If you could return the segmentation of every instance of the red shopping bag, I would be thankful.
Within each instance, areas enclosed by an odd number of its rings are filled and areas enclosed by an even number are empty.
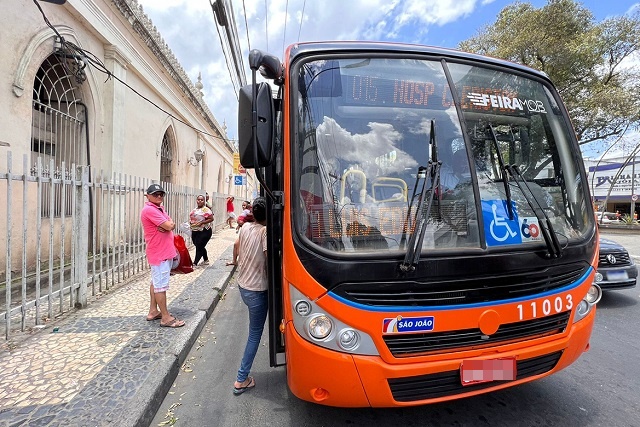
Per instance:
[[[183,237],[176,234],[174,237],[174,243],[176,250],[177,254],[175,258],[173,259],[173,263],[171,272],[173,273],[184,274],[188,273],[193,272],[193,266],[191,258]]]

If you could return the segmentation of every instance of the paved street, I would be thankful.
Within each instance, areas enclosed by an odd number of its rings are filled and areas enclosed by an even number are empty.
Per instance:
[[[640,418],[640,367],[632,361],[637,359],[640,330],[636,319],[640,318],[640,288],[607,292],[600,303],[591,342],[591,349],[570,367],[552,376],[517,387],[471,398],[420,407],[385,409],[349,409],[324,407],[299,400],[287,390],[285,367],[269,368],[267,335],[265,330],[252,372],[257,386],[239,397],[232,395],[232,387],[246,339],[247,313],[232,279],[224,297],[203,329],[154,419],[150,426],[167,425],[217,427],[229,426],[326,427],[347,425],[368,427],[427,426],[462,426],[535,427],[578,426],[627,427],[637,426]],[[615,234],[602,230],[601,235],[631,246],[629,250],[636,260],[640,260],[640,240],[637,235]]]
[[[59,321],[51,322],[39,331],[17,337],[4,345],[0,354],[0,426],[76,426],[137,425],[142,421],[148,422],[155,409],[154,399],[162,399],[172,378],[191,345],[191,341],[205,323],[207,310],[211,311],[232,269],[224,264],[231,259],[231,246],[236,237],[234,230],[227,229],[215,233],[207,248],[211,264],[208,268],[198,267],[191,275],[172,275],[167,303],[172,314],[186,321],[186,326],[180,329],[160,328],[159,321],[147,322],[145,318],[148,309],[150,276],[148,271],[118,289],[91,302],[88,308],[71,314]]]
[[[109,426],[157,425],[164,422],[174,422],[179,426],[292,425],[325,426],[342,424],[392,426],[402,417],[404,425],[427,425],[477,425],[475,421],[485,419],[479,425],[568,425],[579,420],[581,425],[631,426],[629,417],[640,416],[637,368],[623,363],[636,358],[638,329],[634,320],[639,317],[638,288],[607,293],[600,304],[591,350],[573,366],[552,377],[511,390],[445,404],[402,410],[348,410],[328,408],[299,401],[288,392],[284,368],[269,368],[265,333],[254,367],[257,388],[239,397],[232,396],[231,389],[246,337],[246,312],[226,263],[231,257],[231,246],[237,236],[233,230],[226,229],[215,234],[208,247],[212,264],[191,274],[172,277],[169,301],[170,312],[187,321],[185,328],[172,330],[144,320],[148,303],[148,272],[91,303],[88,309],[76,312],[31,334],[26,334],[5,344],[0,354],[0,426]],[[617,234],[602,229],[602,235],[624,243],[636,260],[640,259],[640,243],[635,235]],[[542,406],[550,415],[540,416]],[[507,416],[501,408],[509,408]]]

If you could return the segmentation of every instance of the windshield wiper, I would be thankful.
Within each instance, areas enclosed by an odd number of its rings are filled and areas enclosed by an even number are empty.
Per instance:
[[[498,140],[495,132],[492,125],[490,124],[487,126],[490,131],[491,135],[495,148],[498,159],[501,174],[501,178],[503,182],[507,204],[507,208],[510,220],[514,220],[514,215],[513,210],[511,194],[508,179],[508,174],[501,151],[499,147]]]
[[[413,222],[414,226],[409,239],[408,248],[403,261],[400,266],[400,270],[404,273],[414,271],[418,264],[426,231],[428,221],[435,195],[440,193],[440,172],[442,162],[438,160],[437,149],[437,142],[435,136],[435,120],[431,119],[430,142],[432,150],[431,159],[428,163],[428,167],[420,166],[416,177],[416,182],[409,207],[401,240],[400,247],[404,248],[406,237],[407,228],[409,227],[409,219],[419,184],[420,180],[423,179],[422,187],[420,192]],[[425,207],[426,194],[428,189],[427,184],[427,178],[431,178],[429,200]]]
[[[413,188],[413,193],[410,202],[408,206],[407,214],[404,223],[403,228],[403,232],[400,240],[399,247],[401,250],[405,248],[407,232],[409,228],[410,224],[411,213],[411,209],[414,204],[415,199],[418,191],[420,180],[425,179],[425,183],[420,191],[421,195],[424,191],[425,185],[426,184],[427,168],[423,166],[419,166],[417,171],[416,180],[415,184]]]
[[[523,196],[534,213],[539,222],[540,230],[547,246],[548,251],[547,255],[551,258],[556,258],[562,256],[562,249],[552,225],[551,221],[533,192],[529,186],[527,181],[521,174],[517,165],[507,166],[507,170],[512,176],[514,181],[520,190]]]
[[[492,125],[488,125],[497,154],[504,186],[510,220],[514,220],[511,194],[509,186],[508,177],[510,174],[517,186],[538,220],[540,228],[548,250],[547,256],[554,258],[561,256],[562,250],[550,220],[516,165],[505,165],[499,146],[497,137]]]
[[[428,168],[421,166],[418,171],[418,175],[416,181],[416,188],[418,187],[420,179],[424,179],[421,190],[415,210],[415,214],[413,222],[414,226],[409,239],[408,248],[404,259],[399,269],[403,272],[414,271],[418,264],[425,235],[430,212],[436,192],[435,189],[439,187],[441,162],[435,162],[429,161]],[[431,190],[428,197],[428,203],[425,204],[426,194],[428,190],[427,185],[427,178],[431,176]],[[408,216],[410,215],[411,209],[416,193],[414,188],[414,194],[409,209]],[[404,247],[405,233],[401,241],[401,247]],[[408,228],[408,220],[404,228]]]

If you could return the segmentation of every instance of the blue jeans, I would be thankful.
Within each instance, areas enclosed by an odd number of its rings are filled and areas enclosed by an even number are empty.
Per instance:
[[[249,374],[258,349],[267,315],[268,307],[268,291],[253,291],[244,289],[239,287],[240,294],[243,301],[248,308],[249,314],[249,333],[247,342],[237,377],[237,382],[244,382],[247,378]]]

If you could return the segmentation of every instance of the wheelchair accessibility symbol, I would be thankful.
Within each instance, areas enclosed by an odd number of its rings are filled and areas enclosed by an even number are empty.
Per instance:
[[[519,222],[516,210],[515,203],[512,204],[514,216],[513,220],[509,218],[506,201],[502,200],[482,200],[483,219],[487,246],[492,246],[512,244],[518,244],[522,243],[520,231],[521,224]]]

